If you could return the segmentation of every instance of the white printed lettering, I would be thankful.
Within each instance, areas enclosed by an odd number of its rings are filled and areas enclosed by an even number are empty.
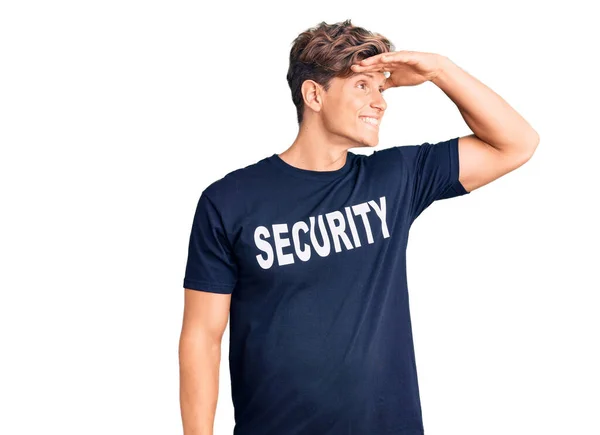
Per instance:
[[[254,234],[254,241],[257,248],[265,254],[266,258],[260,254],[256,256],[259,266],[266,270],[273,266],[275,255],[279,266],[295,264],[295,256],[305,263],[311,259],[312,249],[321,257],[328,257],[331,252],[330,237],[333,242],[334,252],[338,253],[342,251],[342,243],[346,251],[361,247],[359,232],[354,217],[360,215],[364,229],[364,233],[369,244],[376,243],[369,219],[369,211],[374,210],[381,223],[381,236],[385,239],[390,237],[386,216],[387,206],[385,196],[380,196],[378,205],[374,200],[344,207],[344,213],[337,210],[315,216],[308,216],[309,224],[302,220],[294,223],[291,228],[291,238],[283,236],[288,233],[288,223],[272,224],[273,242],[267,241],[271,236],[269,229],[264,226],[256,227]],[[300,231],[309,236],[309,240],[302,244],[300,237]],[[291,247],[291,252],[284,252],[284,248]],[[348,226],[352,239],[348,235],[346,231]]]
[[[270,236],[269,231],[265,226],[260,226],[255,229],[254,236],[254,240],[256,245],[259,249],[267,254],[266,260],[262,258],[262,255],[257,255],[256,257],[259,264],[263,269],[268,269],[272,266],[274,259],[273,250],[269,242],[265,241],[260,237],[269,238]]]

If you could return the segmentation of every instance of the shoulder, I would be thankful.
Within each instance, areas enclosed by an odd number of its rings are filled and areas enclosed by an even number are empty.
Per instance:
[[[451,158],[457,154],[458,148],[458,137],[445,140],[398,146],[391,147],[377,152],[381,157],[390,158],[394,158],[401,161],[411,167],[427,159],[431,160],[435,158]]]
[[[376,150],[374,150],[372,154],[364,156],[364,161],[366,165],[376,166],[379,168],[387,166],[392,166],[396,168],[400,165],[410,168],[410,162],[415,160],[421,145],[398,145]]]
[[[208,197],[215,206],[220,210],[232,209],[239,205],[243,204],[245,199],[256,189],[258,183],[261,179],[261,175],[266,169],[266,157],[260,160],[243,167],[231,171],[226,173],[220,178],[213,181],[203,190],[202,194]]]

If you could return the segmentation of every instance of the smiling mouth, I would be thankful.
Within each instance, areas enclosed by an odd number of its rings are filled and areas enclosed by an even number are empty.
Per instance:
[[[380,129],[378,123],[368,121],[363,118],[365,117],[362,117],[360,118],[362,123],[367,125],[367,126],[372,128],[376,130]]]

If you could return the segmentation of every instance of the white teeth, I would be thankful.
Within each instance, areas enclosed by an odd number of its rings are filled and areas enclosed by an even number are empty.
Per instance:
[[[378,125],[378,120],[374,118],[366,117],[361,117],[362,120],[370,124],[374,125]]]

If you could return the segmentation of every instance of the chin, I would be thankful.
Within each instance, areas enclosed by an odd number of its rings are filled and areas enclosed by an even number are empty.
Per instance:
[[[351,138],[354,143],[356,144],[355,147],[376,147],[379,143],[379,133],[373,134],[362,134],[357,134],[359,135],[347,136],[347,137]]]
[[[373,147],[377,146],[379,142],[379,139],[378,134],[376,137],[367,139],[362,141],[365,147]]]
[[[378,145],[379,141],[379,131],[373,132],[375,131],[369,131],[371,132],[361,134],[360,139],[359,141],[366,147],[374,147]]]

